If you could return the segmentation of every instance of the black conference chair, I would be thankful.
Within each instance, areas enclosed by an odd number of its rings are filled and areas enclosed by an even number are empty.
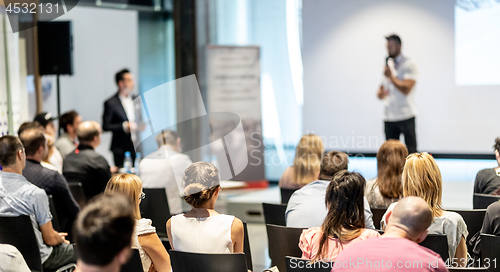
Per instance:
[[[302,252],[298,245],[300,236],[304,228],[293,228],[281,226],[266,224],[267,231],[269,244],[269,254],[272,262],[272,266],[277,266],[280,271],[286,271],[286,265],[285,258],[286,256],[297,257],[302,257]]]
[[[244,230],[244,252],[246,260],[247,268],[248,270],[253,271],[253,267],[252,258],[249,240],[247,224],[246,222],[243,222]]]
[[[488,271],[500,271],[500,236],[496,236],[488,234],[481,234],[481,266],[488,267],[489,265]]]
[[[173,272],[201,272],[199,271],[208,272],[247,272],[247,266],[245,262],[245,257],[243,253],[221,254],[208,254],[185,252],[173,250],[169,250]]]
[[[310,260],[291,257],[286,256],[288,257],[285,258],[287,272],[330,272],[333,268],[334,262],[317,262],[311,263],[311,261]],[[308,267],[305,266],[307,265]]]
[[[68,186],[73,197],[80,207],[80,209],[82,209],[86,206],[87,202],[86,198],[83,191],[82,184],[79,182],[68,182]]]
[[[143,188],[143,192],[145,193],[146,197],[141,201],[140,205],[140,209],[142,217],[152,220],[152,224],[156,229],[157,234],[161,237],[167,237],[166,227],[166,223],[171,216],[168,204],[166,193],[164,188]]]
[[[385,208],[371,208],[371,211],[373,215],[373,222],[376,229],[379,230],[381,226],[380,225],[381,220],[387,209]]]
[[[286,221],[285,214],[287,206],[286,204],[278,204],[262,203],[263,210],[265,222],[265,224],[269,224],[281,226],[286,226]]]
[[[290,189],[280,188],[281,196],[281,203],[286,204],[288,203],[290,198],[292,195],[297,189]]]
[[[478,232],[481,230],[486,211],[486,209],[477,209],[473,210],[449,210],[455,212],[461,215],[465,222],[466,223],[469,234],[466,240],[467,248],[467,252],[472,252],[473,246],[470,246],[469,243],[470,239]]]
[[[128,262],[121,267],[120,272],[142,272],[143,270],[141,258],[138,249],[132,249],[132,252]]]
[[[473,198],[473,209],[485,209],[491,204],[495,202],[500,200],[500,196],[499,195],[479,194],[474,193]]]
[[[15,246],[21,253],[31,271],[43,271],[40,253],[38,245],[31,221],[30,216],[25,215],[14,217],[10,217],[0,216],[0,243],[9,244]]]
[[[446,235],[432,234],[428,234],[425,240],[420,243],[420,245],[430,249],[439,254],[444,261],[445,261],[450,258],[449,257],[448,248],[448,244]]]
[[[59,232],[61,232],[62,231],[59,219],[57,212],[55,208],[54,200],[52,195],[48,195],[49,201],[49,205],[50,211],[53,217],[51,221],[54,229],[55,230]]]

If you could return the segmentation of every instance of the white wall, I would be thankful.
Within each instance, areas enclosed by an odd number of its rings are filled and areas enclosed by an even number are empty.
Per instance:
[[[71,20],[73,25],[73,35],[74,47],[73,56],[74,74],[70,76],[61,76],[61,113],[74,109],[79,112],[84,120],[95,120],[102,124],[103,104],[105,100],[116,93],[117,89],[114,79],[115,72],[127,67],[135,76],[137,89],[138,83],[138,15],[137,11],[96,8],[77,6],[70,11],[56,20]],[[102,138],[102,142],[97,151],[105,156],[110,164],[113,164],[112,154],[109,150],[111,137],[111,133],[105,132]],[[44,110],[57,114],[57,109],[55,88],[54,84],[51,94],[44,103]]]
[[[419,151],[455,153],[491,153],[495,137],[500,135],[500,128],[497,124],[496,108],[500,99],[500,86],[456,86],[455,79],[454,0],[303,0],[304,120],[304,133],[313,132],[327,138],[326,148],[353,151],[367,151],[376,152],[385,139],[382,117],[383,105],[375,96],[382,77],[383,66],[387,55],[384,36],[393,33],[399,34],[403,42],[403,54],[414,60],[418,66],[419,72],[415,93],[418,114],[416,128]]]

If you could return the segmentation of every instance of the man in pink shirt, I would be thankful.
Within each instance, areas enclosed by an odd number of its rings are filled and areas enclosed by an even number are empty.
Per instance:
[[[416,197],[407,197],[400,200],[392,212],[389,212],[386,219],[388,223],[384,235],[378,238],[372,238],[365,241],[354,244],[340,253],[333,265],[333,271],[367,271],[371,270],[380,271],[448,271],[443,261],[437,253],[418,244],[426,238],[427,234],[427,229],[433,220],[432,213],[427,204],[422,198]]]

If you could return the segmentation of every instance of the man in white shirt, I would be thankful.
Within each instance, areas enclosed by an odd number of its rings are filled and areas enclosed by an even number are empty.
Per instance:
[[[143,188],[165,188],[171,214],[177,214],[182,213],[182,202],[181,198],[183,194],[183,183],[184,171],[193,163],[187,155],[181,153],[181,140],[176,132],[171,130],[166,130],[158,134],[156,138],[159,149],[145,157],[140,163],[139,168],[140,176],[143,182]]]
[[[414,98],[414,87],[416,83],[417,73],[417,67],[411,60],[401,54],[401,40],[399,36],[393,34],[387,37],[387,47],[389,55],[386,60],[386,65],[384,68],[384,78],[377,94],[378,98],[384,101],[385,107],[384,116],[386,140],[391,139],[400,139],[400,134],[404,134],[405,142],[409,152],[414,154],[417,150],[415,127],[416,108]]]
[[[141,113],[140,105],[134,105],[132,93],[134,86],[134,79],[129,70],[124,69],[115,74],[115,80],[118,87],[118,92],[104,103],[103,124],[103,130],[113,132],[113,135],[110,149],[113,152],[115,165],[119,168],[123,166],[123,162],[125,157],[125,152],[130,151],[132,158],[132,162],[134,162],[135,154],[134,142],[138,135],[136,135],[138,131],[142,129],[140,112]]]

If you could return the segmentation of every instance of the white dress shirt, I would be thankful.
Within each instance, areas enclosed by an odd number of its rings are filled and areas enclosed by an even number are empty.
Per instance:
[[[183,183],[184,171],[193,163],[187,155],[174,151],[172,147],[168,146],[162,146],[156,151],[147,156],[140,162],[139,167],[140,176],[143,182],[143,188],[165,188],[171,214],[177,214],[182,213],[182,203]]]
[[[389,91],[389,94],[384,99],[385,108],[384,115],[384,121],[393,122],[406,120],[416,116],[416,109],[414,97],[415,87],[406,95],[399,91],[389,79],[384,76],[382,83],[385,89]],[[401,80],[411,79],[416,81],[418,73],[415,63],[402,55],[400,55],[393,60],[389,60],[388,65],[392,72],[393,76]]]
[[[134,103],[130,94],[126,97],[119,94],[119,98],[127,116],[127,117],[129,124],[131,124],[136,123],[135,108]],[[132,139],[133,143],[134,142],[136,136],[134,132],[130,130]],[[125,123],[124,126],[124,131],[129,132],[126,128]]]

